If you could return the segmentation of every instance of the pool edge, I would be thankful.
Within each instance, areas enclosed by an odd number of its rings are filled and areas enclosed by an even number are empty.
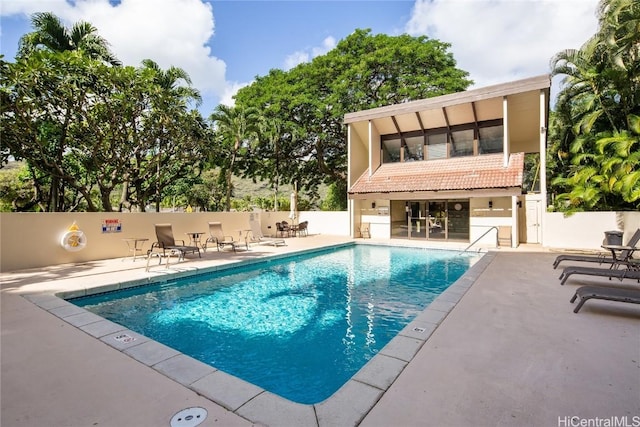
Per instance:
[[[371,410],[455,307],[479,276],[493,260],[497,254],[490,252],[484,254],[455,282],[440,295],[334,394],[322,402],[306,405],[290,401],[216,369],[168,347],[89,312],[61,298],[73,298],[68,295],[81,296],[79,291],[22,295],[26,299],[73,326],[203,396],[251,422],[272,425],[290,424],[294,418],[296,425],[330,426],[335,425],[357,425]],[[262,258],[258,260],[248,260],[199,269],[197,275],[266,261]],[[135,286],[164,280],[137,280],[87,289],[120,289],[128,284]],[[283,257],[327,250],[327,246],[290,253],[270,256],[267,260],[275,260]],[[159,278],[165,280],[186,275],[194,275],[193,270]],[[348,242],[338,246],[348,246],[361,243]]]

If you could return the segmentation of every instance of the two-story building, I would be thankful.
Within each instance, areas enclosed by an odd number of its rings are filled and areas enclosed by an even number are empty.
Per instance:
[[[546,169],[545,154],[551,80],[549,74],[432,98],[345,114],[344,121],[348,129],[348,194],[352,236],[357,237],[362,224],[367,224],[371,237],[467,242],[487,246],[497,245],[498,230],[501,238],[506,238],[506,245],[517,247],[521,242],[542,243],[543,211],[546,206]]]

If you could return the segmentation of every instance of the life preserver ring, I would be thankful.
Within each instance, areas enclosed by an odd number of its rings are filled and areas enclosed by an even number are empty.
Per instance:
[[[70,252],[74,252],[82,250],[87,244],[87,239],[85,235],[77,226],[74,221],[74,223],[62,237],[61,242],[62,247],[66,250]]]

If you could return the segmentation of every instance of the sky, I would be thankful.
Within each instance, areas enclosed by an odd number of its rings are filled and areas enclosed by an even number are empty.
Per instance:
[[[13,61],[20,37],[31,30],[30,15],[36,12],[53,12],[68,27],[79,21],[90,22],[110,44],[113,52],[125,65],[140,66],[143,59],[151,59],[164,69],[174,66],[184,69],[203,96],[203,104],[198,108],[206,118],[220,104],[233,105],[233,96],[237,90],[274,69],[286,70],[327,52],[356,29],[371,29],[373,34],[425,36],[448,43],[459,68],[469,72],[476,88],[549,73],[550,57],[565,49],[578,48],[597,31],[596,8],[599,0],[246,0],[2,0],[0,4],[0,53],[9,61]],[[552,89],[552,102],[562,78],[556,77]]]

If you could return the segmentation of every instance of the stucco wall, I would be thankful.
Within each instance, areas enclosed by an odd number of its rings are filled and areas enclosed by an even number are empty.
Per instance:
[[[640,226],[640,212],[581,212],[568,216],[555,212],[546,212],[544,216],[543,243],[545,247],[552,248],[589,250],[600,250],[605,236],[605,232],[614,230],[623,231],[623,244],[627,242],[631,236]]]
[[[219,212],[209,213],[200,213],[0,213],[0,271],[10,271],[58,264],[87,262],[101,259],[118,258],[127,255],[127,246],[122,238],[137,237],[150,239],[142,248],[146,251],[155,239],[154,223],[171,223],[175,240],[188,240],[187,232],[208,232],[208,221],[221,221],[225,234],[237,236],[239,230],[245,230],[249,228],[250,213],[238,212]],[[346,212],[301,212],[298,221],[309,221],[309,234],[349,235],[348,226],[348,217]],[[60,244],[61,238],[74,221],[87,238],[87,246],[79,252],[68,252]],[[259,214],[264,235],[275,234],[275,222],[285,220],[292,222],[288,217],[288,212],[267,212]],[[103,233],[103,223],[107,220],[118,220],[121,226],[121,232]]]
[[[67,263],[89,262],[95,260],[124,257],[127,253],[127,246],[122,239],[128,237],[141,237],[150,239],[143,248],[147,250],[155,239],[154,223],[172,223],[175,238],[187,240],[186,231],[207,231],[207,221],[221,221],[226,234],[235,234],[248,228],[250,213],[236,213],[216,212],[209,213],[0,213],[0,272]],[[600,250],[605,231],[619,230],[624,232],[623,239],[624,244],[640,226],[640,212],[606,212],[578,213],[566,217],[561,213],[548,213],[544,214],[543,246],[550,249]],[[300,212],[299,221],[309,221],[309,234],[320,234],[349,236],[349,212]],[[60,246],[60,238],[75,221],[87,237],[87,247],[78,252],[68,252]],[[267,212],[259,214],[264,235],[275,234],[275,221],[289,220],[287,212]],[[500,225],[508,218],[471,216],[472,239],[489,226]],[[118,233],[102,233],[102,224],[108,219],[121,221],[122,231]],[[493,198],[495,208],[502,206],[497,198]],[[472,206],[472,209],[484,206],[479,200],[480,205]],[[494,242],[495,237],[484,237]]]

